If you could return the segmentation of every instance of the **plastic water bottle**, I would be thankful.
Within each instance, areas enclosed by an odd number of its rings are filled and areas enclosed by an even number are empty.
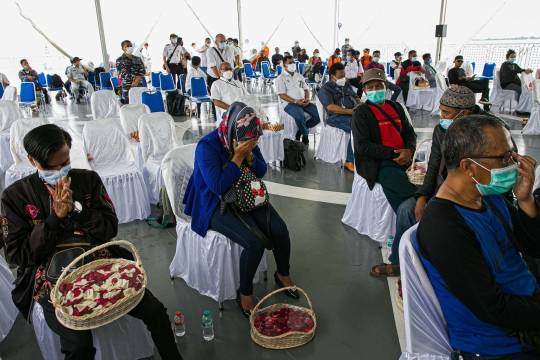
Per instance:
[[[184,317],[180,311],[177,311],[175,316],[174,319],[175,335],[179,337],[185,335],[185,330]]]
[[[203,314],[202,321],[203,333],[203,337],[205,341],[210,341],[214,338],[213,321],[209,310],[205,310]]]
[[[392,247],[394,239],[394,236],[390,235],[388,238],[386,245],[387,245],[386,252],[386,256],[387,258],[391,255],[392,251]]]

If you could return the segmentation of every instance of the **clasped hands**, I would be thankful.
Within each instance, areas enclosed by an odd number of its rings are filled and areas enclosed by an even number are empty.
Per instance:
[[[56,183],[54,188],[47,184],[46,186],[52,198],[52,208],[54,212],[58,218],[65,218],[69,213],[73,211],[73,206],[72,191],[70,188],[71,183],[71,179],[64,176]]]

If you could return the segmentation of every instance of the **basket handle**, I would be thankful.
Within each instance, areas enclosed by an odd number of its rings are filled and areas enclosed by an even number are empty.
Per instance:
[[[311,312],[313,312],[313,308],[312,303],[309,297],[306,292],[302,289],[296,286],[293,286],[289,287],[284,287],[276,290],[268,294],[263,298],[262,298],[252,311],[252,316],[257,312],[262,303],[270,297],[276,294],[277,293],[287,290],[298,290],[303,293],[307,300],[310,308]]]
[[[410,166],[406,171],[409,172],[413,170],[414,168],[415,161],[416,157],[418,151],[425,142],[430,141],[433,139],[431,138],[427,138],[420,142],[416,148],[414,153],[413,155],[412,162]]]
[[[114,241],[111,241],[95,247],[88,251],[87,251],[76,258],[66,267],[60,276],[57,281],[58,284],[61,283],[64,278],[67,274],[69,270],[73,266],[79,261],[85,257],[95,252],[96,251],[100,250],[109,246],[118,245],[122,244],[130,247],[135,255],[138,265],[142,267],[142,263],[139,254],[137,250],[132,243],[124,240],[118,240]],[[56,285],[53,290],[57,288]]]

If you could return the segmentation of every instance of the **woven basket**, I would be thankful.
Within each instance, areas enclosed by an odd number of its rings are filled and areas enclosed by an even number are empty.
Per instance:
[[[415,173],[414,168],[416,162],[416,158],[418,151],[425,142],[432,140],[431,138],[428,138],[419,143],[414,153],[411,165],[406,171],[409,180],[412,184],[420,186],[423,185],[424,180],[425,176],[425,172],[421,173]]]
[[[252,311],[250,318],[251,328],[251,337],[255,343],[263,347],[271,349],[287,349],[301,346],[307,343],[313,339],[317,325],[316,317],[309,297],[303,289],[294,286],[281,288],[272,292],[263,298],[255,307]],[[307,300],[310,308],[309,309],[302,307],[282,303],[271,305],[259,311],[278,311],[284,308],[290,308],[304,312],[308,314],[312,317],[314,324],[313,328],[308,332],[291,332],[276,336],[266,336],[259,333],[254,325],[255,319],[255,315],[259,310],[259,308],[264,301],[275,294],[289,289],[293,290],[297,290],[303,293]]]
[[[144,295],[147,282],[147,278],[138,252],[134,246],[129,242],[124,240],[119,240],[106,243],[96,247],[82,254],[71,263],[63,272],[59,278],[56,285],[51,292],[50,298],[55,310],[56,316],[59,322],[66,327],[75,330],[90,330],[110,323],[125,315],[135,307],[140,301]],[[133,294],[123,298],[110,306],[94,311],[90,314],[79,316],[69,315],[65,309],[60,303],[61,292],[58,290],[62,284],[68,284],[87,273],[92,271],[100,267],[116,263],[125,266],[133,263],[140,270],[143,277],[142,287]],[[68,275],[67,273],[78,261],[94,252],[113,245],[126,245],[131,248],[137,260],[133,261],[122,259],[101,259],[93,261],[77,269]]]

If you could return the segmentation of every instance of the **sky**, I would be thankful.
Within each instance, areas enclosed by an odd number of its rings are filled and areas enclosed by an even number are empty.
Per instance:
[[[187,0],[193,9],[212,36],[207,33],[183,0],[101,0],[101,5],[107,50],[113,60],[122,54],[120,44],[125,38],[140,44],[157,20],[156,25],[148,40],[154,64],[162,62],[162,49],[169,41],[169,34],[174,32],[183,38],[186,49],[190,50],[191,43],[195,42],[198,48],[207,36],[212,38],[219,32],[232,37],[238,37],[237,0]],[[439,21],[441,1],[437,0],[425,0],[413,6],[404,6],[403,0],[388,0],[379,3],[359,0],[339,0],[339,21],[342,25],[338,35],[339,47],[343,44],[344,37],[349,37],[353,45],[358,49],[379,44],[402,44],[421,52],[435,52],[435,26]],[[242,19],[244,38],[250,40],[250,48],[260,47],[260,42],[268,39],[283,17],[283,21],[268,45],[272,53],[275,46],[280,46],[283,52],[289,49],[297,39],[310,55],[315,47],[319,48],[322,56],[328,56],[325,50],[332,51],[334,22],[333,18],[334,2],[318,0],[288,0],[273,2],[254,0],[242,0]],[[448,37],[444,39],[445,44],[463,44],[478,30],[499,7],[504,6],[487,25],[476,35],[476,39],[540,36],[540,27],[533,25],[533,21],[524,19],[540,19],[540,7],[537,0],[448,0],[446,20],[448,27]],[[17,0],[23,12],[33,20],[39,28],[70,55],[82,57],[84,62],[92,60],[96,65],[102,61],[94,0]],[[46,44],[52,56],[59,56],[58,52],[18,14],[14,0],[0,0],[3,30],[0,37],[3,46],[0,58],[0,73],[8,64],[6,58],[16,59],[17,65],[20,58],[43,55]],[[303,18],[315,36],[311,35],[302,19]],[[9,34],[5,29],[13,29],[13,34]]]

